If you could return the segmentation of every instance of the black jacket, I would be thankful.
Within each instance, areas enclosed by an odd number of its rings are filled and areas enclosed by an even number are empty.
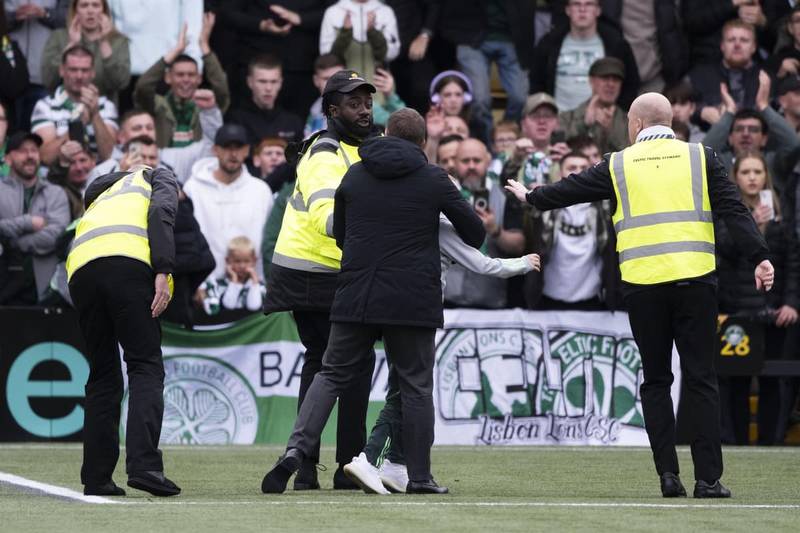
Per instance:
[[[238,46],[242,65],[246,64],[249,59],[259,54],[270,53],[281,59],[284,71],[311,72],[314,61],[319,54],[319,32],[325,9],[335,1],[329,0],[228,0],[220,3],[218,14],[226,26],[232,28],[239,36]],[[287,36],[278,36],[260,31],[259,26],[262,20],[269,18],[272,12],[269,7],[274,4],[282,6],[301,15],[301,25],[292,28]]]
[[[654,3],[657,32],[657,37],[662,64],[662,75],[666,84],[678,83],[689,68],[689,51],[688,40],[680,24],[675,0],[650,0]],[[623,5],[623,0],[601,0],[602,17],[614,24],[621,29],[621,20]]]
[[[349,169],[335,195],[334,221],[333,230],[338,246],[343,249],[342,266],[331,314],[331,321],[413,326],[434,328],[443,326],[440,250],[439,245],[439,212],[444,213],[453,224],[460,237],[469,245],[477,248],[483,243],[485,233],[482,222],[442,169],[429,164],[420,148],[407,141],[394,137],[383,137],[367,141],[358,149],[363,160]]]
[[[144,173],[145,179],[151,184],[152,190],[147,219],[148,226],[147,230],[151,257],[151,267],[155,273],[174,273],[176,261],[174,231],[178,200],[178,187],[176,179],[172,171],[160,168]],[[114,172],[99,177],[90,184],[84,195],[84,203],[86,210],[97,197],[119,180],[129,175],[129,172]]]
[[[225,122],[232,122],[240,124],[246,129],[251,147],[254,151],[259,142],[265,138],[270,137],[280,138],[288,142],[302,141],[304,124],[300,118],[292,113],[278,107],[269,110],[259,109],[250,98],[240,107],[231,110],[227,113]]]
[[[477,47],[484,41],[487,31],[487,8],[488,0],[441,0],[442,4],[439,20],[439,32],[444,39],[455,45],[464,44]],[[523,69],[530,68],[533,50],[534,34],[535,2],[528,0],[502,0],[508,19],[511,39],[515,46],[519,63]]]
[[[746,207],[742,204],[738,190],[728,176],[725,168],[712,149],[705,147],[706,172],[709,198],[714,216],[723,220],[733,237],[739,252],[753,268],[763,260],[768,258],[768,248]],[[527,201],[540,210],[560,208],[579,203],[610,199],[612,214],[617,210],[616,197],[609,169],[609,158],[607,155],[601,162],[579,174],[574,174],[553,184],[537,188],[527,194]],[[696,280],[716,284],[716,276],[710,274]],[[637,286],[623,282],[623,287],[626,292],[634,290]]]
[[[530,71],[530,93],[545,92],[551,95],[555,95],[556,72],[558,59],[563,42],[570,30],[568,25],[553,28],[548,34],[543,37],[534,50],[532,64]],[[619,30],[609,24],[600,22],[598,26],[598,33],[603,43],[606,56],[615,57],[621,60],[625,66],[625,78],[618,101],[619,105],[627,110],[633,100],[637,96],[640,82],[638,70],[631,48]]]
[[[721,60],[711,64],[699,64],[694,66],[688,74],[691,85],[695,93],[700,95],[701,99],[697,107],[697,119],[704,106],[719,106],[721,102],[720,83],[725,82],[730,88],[730,69],[726,68]],[[759,86],[759,73],[762,68],[755,62],[749,68],[743,71],[744,102],[737,102],[740,108],[754,109],[756,96]]]
[[[13,66],[5,54],[0,54],[0,86],[0,101],[6,110],[6,117],[10,122],[14,116],[13,112],[15,99],[22,95],[29,85],[29,73],[26,58],[22,53],[16,41],[11,41],[13,58],[14,62]],[[14,131],[12,122],[9,133]]]
[[[760,317],[765,318],[764,311],[779,309],[784,303],[797,309],[800,304],[800,250],[792,227],[784,222],[772,221],[767,224],[764,235],[769,251],[767,257],[775,267],[774,285],[770,292],[756,291],[752,265],[739,253],[734,239],[724,225],[716,221],[715,232],[717,259],[717,270],[720,282],[718,295],[720,311],[724,313],[747,315],[752,318]]]
[[[401,57],[407,55],[410,44],[420,33],[423,28],[433,33],[436,29],[442,0],[385,0],[386,4],[394,11],[398,26],[398,31],[401,42]]]

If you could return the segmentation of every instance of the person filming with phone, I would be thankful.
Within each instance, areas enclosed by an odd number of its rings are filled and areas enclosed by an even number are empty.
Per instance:
[[[480,250],[489,257],[509,257],[522,255],[524,247],[524,236],[522,232],[522,210],[519,202],[505,194],[502,187],[488,177],[487,173],[490,160],[490,154],[485,144],[478,139],[470,138],[460,142],[456,158],[456,177],[461,188],[462,196],[472,203],[486,230],[487,238]],[[506,306],[506,280],[472,272],[459,265],[455,265],[447,272],[445,295],[446,305],[483,308],[502,308]]]
[[[744,204],[750,211],[769,248],[769,260],[777,266],[773,290],[767,293],[760,292],[753,286],[748,262],[737,250],[734,238],[723,224],[715,223],[715,230],[718,271],[720,280],[719,301],[721,313],[742,316],[764,327],[764,356],[768,359],[781,359],[785,346],[798,319],[798,307],[800,303],[800,253],[793,227],[781,215],[781,205],[775,192],[765,158],[757,151],[745,151],[736,158],[732,174]],[[723,442],[740,445],[749,444],[751,376],[727,376],[720,379]],[[788,398],[782,398],[780,377],[758,376],[758,445],[774,445],[784,442],[785,422],[780,415],[791,411]]]

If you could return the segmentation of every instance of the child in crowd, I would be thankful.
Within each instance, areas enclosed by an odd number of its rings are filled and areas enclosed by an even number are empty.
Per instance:
[[[503,120],[496,124],[492,138],[492,153],[496,155],[513,149],[515,142],[520,137],[520,128],[517,122],[507,120]]]
[[[266,180],[272,173],[275,168],[286,161],[285,154],[287,143],[284,139],[273,137],[268,137],[261,140],[256,147],[253,153],[253,164],[258,170],[258,177]]]
[[[216,315],[223,309],[233,310],[244,309],[255,312],[261,309],[266,290],[256,271],[256,255],[254,246],[251,240],[244,236],[232,238],[228,246],[226,258],[226,277],[217,280],[209,279],[202,285],[205,296],[203,303],[204,310],[209,315]]]

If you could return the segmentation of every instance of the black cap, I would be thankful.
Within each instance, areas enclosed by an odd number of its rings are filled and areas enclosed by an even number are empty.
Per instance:
[[[796,91],[800,90],[800,77],[797,75],[789,75],[779,80],[777,87],[776,92],[778,96],[782,96],[790,92]]]
[[[371,93],[376,93],[376,88],[362,77],[355,70],[341,70],[330,77],[325,86],[323,91],[323,95],[334,92],[349,93],[365,85]]]
[[[227,146],[233,144],[248,145],[249,143],[247,132],[243,126],[235,123],[226,123],[217,132],[214,141],[216,146]]]
[[[39,135],[32,133],[21,131],[15,133],[8,138],[6,148],[6,152],[14,151],[20,148],[24,142],[29,140],[36,143],[37,147],[41,147],[43,143],[42,139]]]

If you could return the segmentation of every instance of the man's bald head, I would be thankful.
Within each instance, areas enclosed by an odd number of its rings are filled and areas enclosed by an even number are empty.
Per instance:
[[[484,184],[483,182],[486,175],[491,158],[490,154],[486,146],[482,141],[472,138],[468,138],[461,142],[459,146],[456,158],[456,170],[458,179],[461,181],[462,185],[470,189],[483,188]]]
[[[632,145],[635,141],[637,136],[645,128],[657,125],[671,127],[673,115],[672,111],[672,107],[668,99],[659,93],[649,92],[641,95],[634,100],[628,112],[628,122],[629,140]]]

